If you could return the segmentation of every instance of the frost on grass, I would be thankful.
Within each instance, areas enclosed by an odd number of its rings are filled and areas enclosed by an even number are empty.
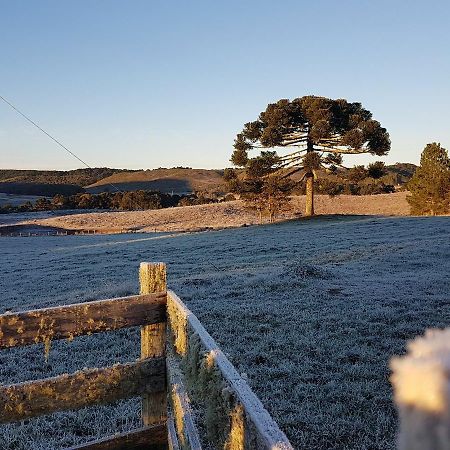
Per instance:
[[[392,398],[388,362],[391,355],[404,353],[406,341],[423,333],[425,329],[449,326],[450,218],[399,218],[347,217],[285,223],[276,225],[172,236],[149,240],[142,235],[1,238],[0,309],[15,311],[136,294],[139,290],[138,269],[140,261],[165,261],[168,265],[168,283],[199,319],[240,373],[246,372],[252,389],[295,447],[321,450],[394,449],[396,445],[397,415]],[[43,360],[42,345],[0,351],[0,382],[6,384],[69,373],[85,367],[99,367],[132,361],[139,357],[139,331],[134,329],[77,338],[71,343],[53,340],[48,364]],[[0,447],[33,450],[67,447],[138,425],[139,399],[135,409],[119,405],[58,414],[0,427]]]
[[[409,343],[407,355],[400,358],[393,358],[391,362],[393,373],[391,380],[394,387],[395,397],[400,417],[399,450],[447,450],[450,446],[450,328],[443,330],[428,330],[424,337],[417,338]]]

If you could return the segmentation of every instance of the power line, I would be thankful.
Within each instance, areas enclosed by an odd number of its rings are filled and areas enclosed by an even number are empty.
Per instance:
[[[24,118],[30,123],[47,136],[67,152],[79,161],[89,169],[94,169],[90,166],[73,152],[64,145],[57,139],[50,134],[42,128],[35,122],[29,117],[22,112],[15,106],[10,102],[2,96],[0,94],[0,99],[4,102]],[[111,186],[118,192],[121,192],[116,186],[111,183],[107,183]]]

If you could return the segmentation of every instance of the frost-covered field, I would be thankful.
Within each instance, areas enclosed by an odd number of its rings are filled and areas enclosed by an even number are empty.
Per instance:
[[[395,446],[396,417],[391,397],[387,366],[390,355],[403,353],[406,340],[430,328],[450,325],[450,218],[399,218],[341,217],[282,223],[272,226],[254,227],[193,234],[163,235],[132,235],[1,238],[0,304],[2,310],[18,310],[136,293],[138,289],[137,273],[140,260],[168,262],[169,284],[198,316],[241,373],[246,373],[251,386],[297,449],[389,449]],[[45,377],[82,368],[132,360],[138,357],[139,343],[138,330],[131,330],[54,343],[46,365],[42,346],[0,351],[0,382],[7,383]],[[138,400],[119,403],[116,407],[88,408],[77,413],[61,413],[23,423],[0,427],[0,448],[43,449],[63,447],[137,425]]]

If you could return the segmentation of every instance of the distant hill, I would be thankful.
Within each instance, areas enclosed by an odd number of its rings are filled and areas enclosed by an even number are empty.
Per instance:
[[[105,168],[85,168],[67,171],[25,170],[18,170],[0,169],[0,182],[17,183],[50,184],[61,184],[74,185],[82,187],[95,183],[100,180],[116,173],[125,172],[133,172],[129,170]]]
[[[123,172],[114,174],[84,188],[91,193],[97,193],[106,191],[113,192],[114,186],[123,191],[140,190],[152,190],[167,193],[185,194],[197,191],[211,192],[212,191],[221,192],[225,188],[222,176],[223,170],[194,169],[188,168],[174,168],[170,169],[163,168],[134,172]]]
[[[80,192],[84,192],[84,186],[94,183],[104,178],[125,171],[122,169],[100,168],[86,168],[67,171],[18,170],[0,169],[0,193],[4,193],[18,195],[31,195],[52,197],[57,194],[70,195]]]

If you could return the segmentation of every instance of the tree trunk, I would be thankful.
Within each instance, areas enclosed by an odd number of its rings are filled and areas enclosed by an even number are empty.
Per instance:
[[[310,217],[314,215],[314,173],[310,172],[306,174],[306,199],[305,216]]]

